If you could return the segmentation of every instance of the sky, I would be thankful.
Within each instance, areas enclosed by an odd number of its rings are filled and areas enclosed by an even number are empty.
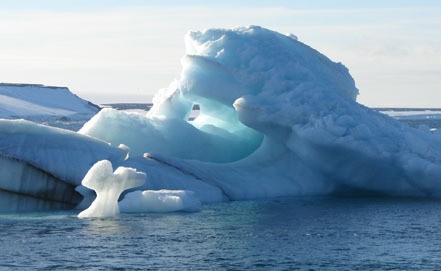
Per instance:
[[[243,25],[258,25],[283,33],[294,33],[301,41],[318,50],[334,61],[341,62],[348,68],[360,91],[358,102],[371,107],[441,107],[441,1],[435,0],[382,0],[359,1],[348,0],[234,1],[192,1],[90,0],[0,0],[0,82],[35,83],[68,87],[79,96],[99,104],[113,102],[150,102],[157,90],[165,88],[180,75],[180,60],[185,53],[184,36],[188,30],[201,30],[209,28],[230,28]]]

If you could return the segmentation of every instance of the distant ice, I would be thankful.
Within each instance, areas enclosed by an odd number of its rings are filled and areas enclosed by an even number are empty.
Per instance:
[[[41,120],[67,118],[75,120],[78,119],[89,119],[101,109],[97,106],[76,96],[66,87],[55,87],[31,84],[16,84],[0,83],[0,118],[21,118],[33,120]]]
[[[379,111],[389,116],[399,119],[412,119],[416,120],[421,119],[440,119],[441,121],[441,110],[429,109],[414,110],[410,109],[404,110],[394,110],[388,109],[390,110],[381,110]]]

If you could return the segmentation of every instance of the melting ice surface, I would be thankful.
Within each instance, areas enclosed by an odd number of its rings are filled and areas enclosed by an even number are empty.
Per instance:
[[[82,181],[82,185],[96,192],[96,197],[90,206],[78,215],[79,218],[95,218],[118,217],[120,210],[118,199],[123,191],[140,186],[144,183],[146,177],[145,173],[139,172],[132,168],[118,167],[114,172],[110,161],[106,160],[102,160],[92,166]],[[121,202],[121,209],[125,212],[152,212],[189,211],[193,211],[198,209],[200,205],[199,201],[193,197],[192,191],[175,191],[161,190],[159,191],[137,191],[127,194]],[[87,193],[83,195],[87,200]]]
[[[185,37],[187,54],[183,57],[181,77],[156,95],[153,107],[147,115],[131,114],[110,109],[101,110],[72,138],[76,140],[92,137],[110,143],[108,152],[121,153],[121,157],[112,159],[113,165],[133,168],[148,175],[146,181],[135,194],[127,193],[120,204],[126,208],[125,198],[141,203],[145,201],[143,190],[192,191],[191,197],[201,202],[215,202],[295,195],[350,194],[374,193],[396,196],[441,196],[441,138],[425,129],[416,129],[356,103],[358,91],[346,67],[329,59],[291,35],[287,36],[256,26],[231,29],[214,29],[190,32]],[[30,158],[39,161],[41,167],[49,172],[62,170],[65,166],[49,167],[44,164],[45,158],[37,155]],[[187,120],[195,104],[200,105],[200,113],[194,121]],[[79,177],[64,180],[80,185]],[[168,196],[184,195],[172,191]],[[54,130],[48,133],[56,136],[59,132]],[[122,143],[128,148],[116,148]],[[14,152],[16,158],[21,158],[20,153]],[[79,168],[91,167],[90,163]]]
[[[119,212],[118,199],[123,191],[142,185],[145,180],[145,173],[136,172],[136,170],[131,168],[120,167],[113,172],[113,170],[111,162],[107,160],[102,160],[93,165],[82,181],[82,185],[88,188],[93,189],[96,193],[96,198],[88,209],[81,212],[78,216],[79,218],[94,217],[113,217],[118,216]]]

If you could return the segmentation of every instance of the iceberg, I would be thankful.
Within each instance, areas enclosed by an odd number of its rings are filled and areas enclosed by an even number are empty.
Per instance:
[[[27,148],[14,147],[7,152],[34,164],[41,161],[38,167],[77,186],[87,170],[83,168],[105,158],[115,166],[130,167],[147,174],[146,183],[123,194],[119,208],[128,212],[184,209],[199,201],[203,203],[285,196],[318,195],[360,195],[371,194],[395,196],[441,197],[441,138],[428,130],[416,129],[357,103],[358,90],[348,70],[343,64],[334,62],[314,49],[303,43],[293,34],[285,35],[257,26],[250,26],[230,29],[212,29],[188,32],[185,38],[186,54],[182,59],[182,72],[180,77],[156,95],[152,109],[145,115],[106,109],[100,111],[74,135],[65,138],[90,142],[91,152],[84,154],[58,146],[55,155],[67,156],[71,154],[80,160],[87,156],[88,162],[69,170],[62,162],[52,166],[50,156],[43,151],[28,155]],[[195,119],[190,119],[196,104],[200,110]],[[154,207],[158,202],[163,204],[161,208]],[[64,134],[50,132],[55,136]],[[100,147],[105,142],[111,144]]]
[[[138,191],[140,190],[128,193],[120,203],[121,211],[129,213],[152,212],[162,212],[189,211],[196,211],[200,209],[201,203],[194,195],[193,191],[177,190],[162,190],[156,191],[152,190]]]
[[[102,160],[92,166],[82,181],[82,185],[96,192],[96,198],[89,207],[78,215],[79,218],[96,218],[117,217],[119,214],[119,209],[118,200],[122,192],[128,189],[140,186],[144,183],[146,175],[131,168],[119,167],[114,171],[113,170],[111,162],[107,160]]]

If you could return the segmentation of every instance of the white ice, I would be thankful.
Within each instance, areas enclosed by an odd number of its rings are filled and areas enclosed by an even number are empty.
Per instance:
[[[25,120],[6,120],[0,119],[0,156],[12,158],[29,163],[39,169],[43,170],[64,181],[73,185],[79,185],[85,174],[94,163],[100,160],[109,160],[113,163],[121,163],[127,155],[127,150],[111,146],[107,143],[101,140],[70,131],[38,124]]]
[[[441,111],[437,110],[400,110],[396,111],[390,110],[387,110],[383,111],[379,111],[389,116],[393,117],[397,119],[417,120],[432,119],[441,119]]]
[[[95,191],[96,193],[96,198],[88,208],[78,214],[78,218],[96,218],[117,217],[119,213],[118,199],[123,191],[140,186],[144,183],[146,175],[131,168],[119,167],[113,172],[112,163],[106,160],[102,160],[92,166],[82,181],[82,185]]]
[[[12,84],[0,83],[0,118],[14,118],[37,119],[57,118],[66,117],[70,119],[88,119],[98,112],[99,108],[89,102],[82,99],[70,92],[69,88],[63,87],[53,87],[41,85],[23,84]]]
[[[187,211],[196,211],[200,209],[201,203],[194,195],[193,191],[177,190],[161,190],[157,191],[151,190],[139,191],[139,190],[127,194],[119,205],[122,212],[162,212]]]

